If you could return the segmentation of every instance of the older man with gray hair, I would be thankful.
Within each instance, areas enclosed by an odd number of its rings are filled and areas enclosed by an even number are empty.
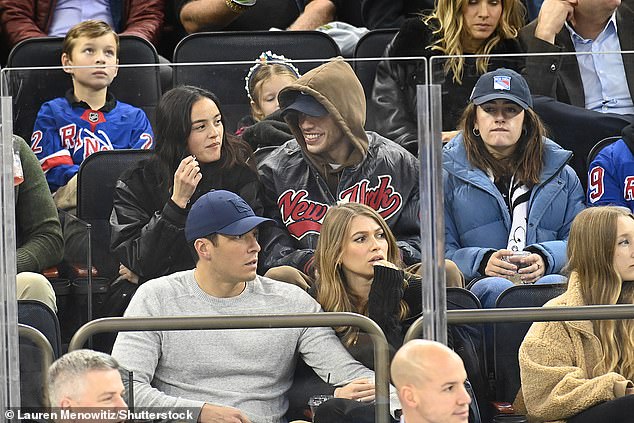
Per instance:
[[[125,390],[121,379],[118,362],[109,355],[104,353],[85,349],[67,353],[54,362],[49,369],[47,384],[50,404],[53,409],[68,409],[84,413],[89,411],[104,410],[127,410],[127,405],[123,398]],[[114,421],[126,421],[124,419]]]

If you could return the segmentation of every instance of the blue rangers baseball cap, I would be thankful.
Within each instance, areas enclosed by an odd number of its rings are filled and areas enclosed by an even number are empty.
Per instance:
[[[264,222],[274,222],[270,219],[256,216],[253,210],[244,199],[232,192],[224,190],[212,190],[199,198],[192,206],[187,217],[185,227],[185,237],[188,242],[214,234],[233,235],[243,235]]]
[[[533,103],[529,87],[525,79],[519,74],[511,69],[499,68],[497,70],[483,74],[478,80],[470,96],[470,101],[477,105],[483,104],[489,101],[500,99],[507,99],[512,101],[519,105],[524,109],[533,108]]]

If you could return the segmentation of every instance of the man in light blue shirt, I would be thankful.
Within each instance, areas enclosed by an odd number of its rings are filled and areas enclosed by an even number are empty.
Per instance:
[[[526,75],[533,94],[549,96],[561,102],[605,113],[634,114],[634,106],[632,100],[634,89],[634,55],[621,54],[616,52],[634,50],[634,13],[631,0],[586,0],[545,0],[538,18],[520,31],[520,40],[526,52],[531,53],[585,52],[594,54],[571,56],[549,56],[531,57],[527,59]]]

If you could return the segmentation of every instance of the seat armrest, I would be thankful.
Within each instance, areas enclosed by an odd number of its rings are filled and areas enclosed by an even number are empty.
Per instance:
[[[71,279],[86,278],[88,277],[88,269],[85,264],[71,263],[69,265],[69,272],[71,276]],[[97,269],[92,265],[92,277],[97,277],[98,273]]]
[[[60,277],[60,273],[58,268],[55,266],[45,269],[41,272],[47,279],[56,279]]]
[[[496,412],[499,414],[515,414],[515,410],[512,404],[508,402],[498,401],[492,401],[491,404]]]

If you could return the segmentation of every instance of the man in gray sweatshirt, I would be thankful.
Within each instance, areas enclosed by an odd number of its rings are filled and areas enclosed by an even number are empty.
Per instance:
[[[347,352],[331,328],[287,328],[289,329],[125,332],[119,334],[112,353],[123,367],[134,372],[134,396],[137,407],[194,408],[198,414],[195,418],[200,422],[228,421],[262,423],[282,423],[288,406],[286,394],[292,383],[295,366],[299,355],[323,379],[340,387],[358,379],[374,379],[374,373],[353,359]],[[258,225],[271,220],[256,216],[246,202],[234,193],[217,189],[201,196],[191,208],[185,226],[185,239],[193,244],[198,260],[194,270],[180,272],[150,281],[140,286],[126,311],[125,316],[170,316],[268,314],[320,312],[321,306],[305,292],[296,286],[256,275],[259,247],[257,240]],[[335,395],[354,399],[354,390],[343,387],[335,390]],[[391,410],[401,407],[392,389]]]

